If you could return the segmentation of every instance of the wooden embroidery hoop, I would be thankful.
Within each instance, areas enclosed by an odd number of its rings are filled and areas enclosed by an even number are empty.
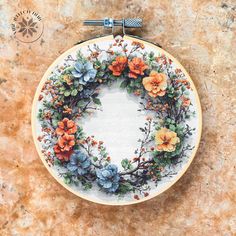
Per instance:
[[[195,156],[200,142],[202,130],[202,113],[201,106],[198,94],[195,86],[191,78],[187,72],[177,59],[161,48],[154,44],[141,39],[124,34],[123,39],[126,40],[133,40],[150,46],[166,55],[169,58],[178,65],[178,66],[183,72],[189,81],[195,97],[197,113],[198,122],[197,126],[198,128],[197,132],[197,136],[194,148],[192,151],[191,156],[189,156],[187,164],[175,175],[171,181],[159,190],[156,194],[152,194],[147,197],[137,200],[130,201],[124,202],[113,201],[105,202],[101,200],[95,200],[78,192],[74,190],[64,183],[62,179],[60,179],[48,165],[42,153],[37,139],[36,131],[36,127],[37,119],[36,121],[37,104],[39,95],[42,88],[45,82],[49,76],[53,68],[64,58],[69,55],[73,52],[88,45],[93,43],[111,41],[114,37],[113,33],[110,35],[104,36],[86,41],[78,44],[65,52],[56,59],[50,66],[44,75],[39,84],[37,88],[33,102],[31,116],[32,130],[34,142],[38,153],[43,163],[53,177],[65,188],[69,191],[78,196],[89,201],[106,205],[127,205],[136,204],[141,202],[146,201],[157,196],[167,190],[179,180],[189,167]]]

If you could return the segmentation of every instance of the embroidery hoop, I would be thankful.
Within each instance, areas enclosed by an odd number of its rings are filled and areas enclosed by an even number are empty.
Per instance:
[[[37,113],[37,99],[40,93],[41,89],[52,70],[57,64],[61,60],[67,55],[68,55],[73,51],[81,47],[85,47],[87,45],[101,41],[108,41],[113,39],[114,35],[105,36],[90,40],[80,43],[68,50],[55,60],[52,64],[48,69],[40,82],[40,83],[36,92],[33,104],[32,115],[32,128],[34,141],[39,155],[44,164],[48,170],[59,183],[68,190],[78,196],[87,200],[98,203],[109,205],[126,205],[138,203],[145,201],[154,197],[160,194],[165,191],[173,185],[183,175],[190,165],[196,153],[200,140],[201,136],[202,124],[202,116],[201,107],[198,95],[195,87],[192,80],[186,71],[180,63],[175,58],[165,51],[154,44],[141,39],[124,34],[123,39],[126,40],[134,40],[145,44],[155,48],[159,51],[164,53],[166,55],[177,64],[184,73],[191,85],[196,101],[196,106],[198,113],[198,132],[194,149],[189,157],[188,162],[184,167],[175,177],[170,183],[166,185],[155,194],[149,196],[138,201],[136,200],[124,202],[118,202],[114,201],[108,202],[104,202],[103,200],[99,201],[79,193],[79,192],[72,189],[67,185],[60,179],[58,177],[52,170],[48,165],[44,157],[38,144],[36,132],[36,123],[37,123],[35,114]],[[123,28],[124,30],[124,23]],[[124,20],[121,21],[124,22]]]

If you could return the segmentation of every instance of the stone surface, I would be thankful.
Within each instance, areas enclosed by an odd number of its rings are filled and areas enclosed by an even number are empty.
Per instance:
[[[33,1],[23,0],[19,1],[1,0],[0,8],[0,127],[0,235],[103,235],[149,235],[176,235],[236,235],[236,180],[235,176],[236,154],[236,52],[236,0],[182,0],[168,1],[135,0],[123,1],[87,0]],[[37,154],[32,140],[30,120],[31,104],[37,85],[48,66],[64,51],[77,42],[103,33],[102,28],[82,27],[82,19],[102,19],[105,15],[117,18],[138,16],[144,18],[144,29],[133,32],[146,39],[158,43],[177,58],[188,70],[196,85],[201,99],[203,114],[203,134],[199,150],[187,173],[170,189],[156,198],[140,204],[122,207],[103,206],[88,202],[77,197],[67,191],[54,180],[43,165]],[[34,10],[42,16],[44,23],[44,32],[40,39],[31,44],[18,42],[13,36],[11,25],[15,13],[25,9]]]

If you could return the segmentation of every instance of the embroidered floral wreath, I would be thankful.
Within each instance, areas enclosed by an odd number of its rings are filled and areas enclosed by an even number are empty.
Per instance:
[[[105,50],[95,44],[88,46],[89,56],[85,57],[79,50],[75,59],[70,55],[65,60],[64,65],[56,69],[45,83],[38,98],[42,105],[37,116],[41,125],[42,134],[38,138],[42,145],[43,152],[49,165],[55,165],[61,168],[60,176],[64,178],[65,183],[71,185],[78,185],[86,189],[92,188],[94,184],[107,194],[114,194],[123,195],[131,192],[135,199],[148,196],[150,189],[150,183],[157,185],[162,178],[176,174],[166,170],[177,164],[187,155],[187,151],[193,148],[185,142],[192,134],[192,130],[186,122],[194,113],[189,109],[192,105],[189,96],[190,85],[182,71],[174,67],[172,61],[164,55],[156,55],[152,52],[146,52],[143,43],[133,41],[130,50],[122,38],[118,38]],[[99,92],[102,86],[109,86],[116,81],[120,81],[120,88],[125,90],[132,96],[136,96],[140,104],[139,112],[144,111],[147,116],[144,126],[139,128],[143,135],[143,139],[138,140],[139,146],[134,152],[134,157],[127,157],[121,161],[122,170],[118,170],[117,166],[112,163],[112,159],[109,155],[103,142],[97,140],[92,136],[86,136],[80,123],[80,119],[95,112],[102,105],[99,99]]]

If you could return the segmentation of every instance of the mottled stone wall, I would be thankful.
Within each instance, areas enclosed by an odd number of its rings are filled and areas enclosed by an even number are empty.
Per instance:
[[[116,1],[94,0],[78,1],[74,0],[42,1],[10,1],[0,0],[0,144],[0,235],[103,235],[146,235],[150,236],[163,235],[192,235],[236,235],[236,182],[235,175],[236,153],[236,105],[236,0],[202,0],[138,0]],[[102,28],[90,28],[82,26],[82,20],[89,18],[97,19],[109,16],[116,18],[140,16],[144,21],[144,29],[134,32],[148,40],[158,43],[177,58],[186,67],[193,79],[199,92],[203,111],[203,134],[199,150],[189,170],[171,189],[151,200],[137,205],[121,207],[103,206],[88,202],[77,197],[67,191],[54,180],[43,165],[37,154],[32,140],[30,118],[32,100],[38,83],[48,66],[63,52],[77,42],[103,33]],[[31,44],[21,43],[14,39],[10,25],[15,14],[24,9],[36,10],[44,19],[44,32],[41,39]]]

